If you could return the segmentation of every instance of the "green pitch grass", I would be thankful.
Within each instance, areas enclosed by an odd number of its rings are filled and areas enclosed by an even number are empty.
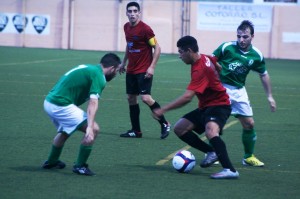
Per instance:
[[[220,164],[203,170],[198,165],[204,154],[190,148],[196,157],[197,165],[190,174],[180,174],[173,169],[170,160],[171,154],[187,146],[172,133],[166,140],[159,139],[160,128],[157,122],[151,117],[149,108],[141,103],[141,123],[143,134],[143,139],[122,139],[118,135],[130,128],[128,108],[125,91],[125,75],[119,76],[107,85],[101,100],[97,120],[101,128],[101,133],[96,142],[88,162],[91,168],[97,175],[92,177],[80,176],[72,173],[71,169],[76,158],[82,133],[77,132],[67,141],[61,158],[68,166],[62,170],[44,170],[40,168],[42,164],[47,158],[55,132],[54,127],[44,112],[43,107],[44,97],[61,75],[74,66],[85,63],[97,63],[104,52],[0,47],[0,142],[0,199],[47,199],[51,198],[72,199],[102,198],[109,199],[153,199],[196,198],[209,199],[224,198],[237,199],[270,198],[274,199],[289,198],[298,198],[300,194],[300,160],[299,156],[300,142],[299,134],[300,124],[300,80],[300,61],[282,60],[266,60],[273,86],[273,92],[278,108],[276,113],[271,112],[258,76],[252,72],[247,81],[247,88],[254,110],[258,138],[255,154],[266,164],[264,168],[245,167],[241,165],[243,154],[241,139],[241,128],[234,118],[230,118],[224,132],[223,138],[226,143],[232,162],[240,173],[239,180],[213,180],[209,178],[210,174],[221,170]],[[176,55],[162,55],[156,68],[152,95],[162,106],[183,93],[189,81],[189,67],[181,62]],[[185,113],[197,106],[196,98],[191,104],[166,114],[167,119],[173,124]],[[123,53],[117,53],[122,57]]]

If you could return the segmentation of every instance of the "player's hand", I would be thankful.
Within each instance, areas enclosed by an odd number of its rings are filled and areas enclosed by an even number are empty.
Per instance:
[[[151,67],[150,66],[147,70],[146,75],[145,73],[145,78],[151,78],[152,77],[154,73],[154,69]]]
[[[118,71],[120,75],[121,75],[121,74],[126,72],[126,69],[124,64],[120,64],[118,67]]]
[[[93,131],[92,127],[87,126],[89,127],[86,128],[86,132],[83,140],[84,144],[91,144],[93,143],[95,139],[95,135]]]
[[[273,97],[268,97],[268,99],[270,106],[271,112],[275,112],[276,110],[276,103]]]

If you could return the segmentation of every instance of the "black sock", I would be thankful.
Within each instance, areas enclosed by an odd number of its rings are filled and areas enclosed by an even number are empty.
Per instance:
[[[194,148],[195,148],[205,153],[214,151],[212,147],[200,139],[196,134],[191,131],[188,132],[181,136],[179,138],[186,143]]]
[[[140,112],[139,104],[135,104],[137,105],[130,105],[129,107],[130,113],[130,117],[132,128],[132,130],[139,132],[141,132],[140,126],[140,122],[139,118]]]
[[[158,122],[162,125],[164,122],[166,125],[167,122],[163,114],[161,117],[160,115]],[[151,109],[152,112],[154,109],[160,108],[160,105],[156,102],[152,105],[148,107]]]
[[[229,158],[227,151],[226,146],[222,139],[218,136],[211,138],[210,141],[210,142],[213,147],[214,148],[216,153],[218,157],[218,159],[221,164],[223,168],[229,168],[232,172],[236,172],[236,171],[233,166]]]

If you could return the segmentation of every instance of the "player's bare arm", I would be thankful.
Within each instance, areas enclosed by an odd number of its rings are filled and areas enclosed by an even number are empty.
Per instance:
[[[125,53],[122,63],[120,64],[118,70],[120,75],[121,74],[123,73],[126,72],[126,66],[128,59],[128,49],[126,46]]]
[[[84,144],[88,145],[92,144],[96,136],[96,132],[94,132],[95,119],[96,113],[98,109],[98,99],[90,98],[87,109],[87,127],[85,135],[84,140],[83,139]]]
[[[151,38],[149,41],[149,43],[153,48],[154,50],[153,55],[153,59],[150,66],[149,67],[146,73],[145,78],[149,78],[153,76],[154,75],[154,71],[159,58],[161,53],[161,48],[159,44],[157,42],[155,38]]]
[[[276,111],[276,103],[272,95],[271,83],[270,78],[268,73],[262,75],[260,75],[261,81],[264,88],[265,92],[267,96],[268,102],[269,102],[271,111],[274,112]]]
[[[195,92],[191,90],[186,90],[184,94],[176,99],[170,103],[164,106],[159,109],[155,109],[153,112],[153,117],[155,118],[159,117],[165,113],[165,112],[182,107],[192,101],[193,98],[195,94]]]

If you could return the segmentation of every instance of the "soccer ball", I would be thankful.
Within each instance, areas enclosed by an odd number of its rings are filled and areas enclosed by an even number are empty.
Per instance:
[[[196,163],[195,157],[191,152],[186,150],[184,150],[177,152],[174,156],[172,162],[174,169],[181,173],[187,173],[191,171],[194,167]]]

